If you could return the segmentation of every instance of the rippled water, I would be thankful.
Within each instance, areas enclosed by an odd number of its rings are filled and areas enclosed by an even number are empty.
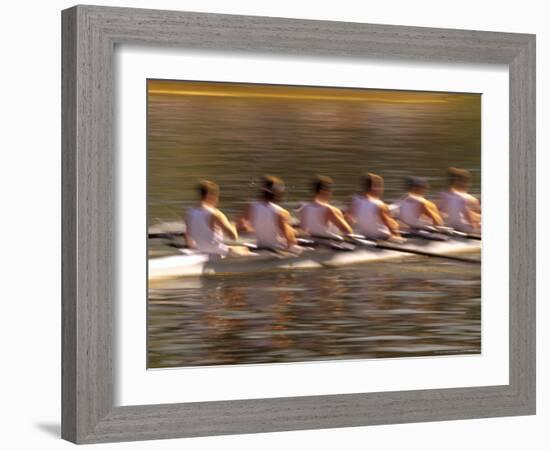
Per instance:
[[[308,182],[314,172],[332,176],[336,181],[335,203],[343,207],[357,188],[358,176],[365,170],[378,172],[386,178],[386,200],[397,199],[402,193],[403,177],[413,174],[428,177],[434,193],[445,185],[445,169],[452,164],[470,169],[474,175],[473,193],[480,194],[480,97],[476,95],[393,93],[374,91],[377,95],[363,101],[292,98],[281,99],[258,96],[161,95],[149,94],[148,139],[148,223],[180,220],[183,210],[195,201],[194,186],[198,177],[214,179],[222,188],[220,208],[233,219],[255,194],[257,177],[266,172],[283,176],[289,192],[284,204],[290,210],[309,197]],[[480,266],[427,258],[411,258],[396,262],[372,263],[344,268],[174,280],[150,287],[148,309],[148,366],[153,367],[265,363],[319,360],[479,353],[481,348],[480,296],[481,288]],[[160,247],[159,242],[151,242],[150,249]],[[209,89],[196,83],[192,89]],[[299,94],[306,90],[286,91]]]

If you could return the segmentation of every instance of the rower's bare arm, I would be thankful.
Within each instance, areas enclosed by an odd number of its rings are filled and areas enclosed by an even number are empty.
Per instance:
[[[481,225],[481,205],[480,200],[476,197],[472,195],[470,195],[468,204],[470,211],[470,215],[472,220],[475,224],[475,226],[479,228]]]
[[[463,215],[465,216],[468,223],[474,228],[480,228],[481,216],[476,212],[468,207],[465,207],[466,210]]]
[[[471,210],[475,213],[481,215],[481,205],[479,199],[473,196],[470,197],[469,205]]]
[[[291,217],[287,210],[282,210],[278,215],[278,222],[279,228],[286,241],[288,246],[296,245],[297,241],[296,240],[296,236],[293,228],[291,224]]]
[[[333,207],[329,207],[329,215],[328,220],[336,226],[342,233],[346,233],[348,234],[352,233],[352,229],[345,219],[343,214],[340,209]]]
[[[248,232],[252,232],[253,228],[250,221],[250,209],[251,209],[250,205],[247,205],[247,206],[243,213],[239,218],[237,221],[237,225],[236,226],[239,231]]]
[[[344,214],[344,217],[349,224],[353,224],[357,222],[356,209],[356,203],[353,198],[349,207]]]
[[[220,210],[216,210],[213,215],[215,223],[218,225],[227,236],[234,240],[238,240],[238,235],[237,231],[235,227]]]
[[[300,207],[297,211],[298,220],[299,220],[300,233],[307,234],[307,232],[305,229],[305,222],[304,211],[304,207]]]
[[[470,211],[470,216],[471,214],[472,219],[476,224],[477,228],[481,226],[481,214],[473,211]]]
[[[443,221],[436,205],[432,202],[428,200],[427,200],[423,203],[424,207],[423,213],[431,219],[434,225],[438,226],[442,226],[443,225]]]
[[[380,209],[380,218],[383,223],[387,226],[390,231],[392,235],[399,235],[399,225],[397,221],[391,217],[391,213],[389,209],[388,205],[384,204]]]
[[[189,235],[188,231],[188,227],[189,228],[185,219],[184,220],[185,228],[184,235],[185,243],[186,247],[190,248],[194,248],[195,247],[195,243],[191,238]]]
[[[436,206],[439,212],[440,216],[447,216],[446,210],[447,208],[447,202],[444,195],[442,194],[441,194],[438,199]]]

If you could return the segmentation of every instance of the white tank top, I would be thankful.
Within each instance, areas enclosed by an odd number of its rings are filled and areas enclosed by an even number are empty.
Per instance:
[[[278,220],[278,215],[284,209],[279,206],[270,202],[263,202],[259,201],[251,204],[250,209],[249,218],[255,233],[258,247],[272,248],[283,247],[286,241],[284,237],[281,233]]]
[[[354,196],[352,200],[352,208],[355,213],[357,224],[357,228],[359,232],[369,239],[387,239],[391,234],[389,229],[380,217],[380,211],[384,204],[381,200],[363,196]]]
[[[196,249],[204,253],[226,255],[228,252],[228,247],[223,244],[223,231],[216,226],[212,228],[212,219],[213,209],[206,207],[195,207],[188,209],[186,219],[187,233],[189,237],[195,244]]]
[[[412,194],[407,194],[407,196],[399,202],[399,220],[411,227],[416,227],[422,225],[421,217],[423,209],[423,198]]]
[[[445,191],[440,194],[440,207],[445,219],[445,225],[460,231],[471,231],[472,227],[467,221],[468,207],[468,197],[457,191]]]
[[[337,229],[327,220],[328,212],[328,206],[313,201],[305,204],[300,210],[300,225],[303,230],[312,236],[327,237],[334,237],[337,233]]]

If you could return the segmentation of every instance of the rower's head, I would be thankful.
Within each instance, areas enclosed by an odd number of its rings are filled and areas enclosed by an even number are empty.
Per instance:
[[[467,191],[471,183],[471,179],[472,177],[470,172],[466,170],[453,167],[449,167],[447,172],[449,179],[449,185],[450,187],[458,190],[462,190]]]
[[[219,186],[215,183],[211,181],[207,180],[200,180],[197,186],[197,190],[201,201],[211,206],[217,206],[219,199]]]
[[[320,175],[316,175],[312,182],[312,189],[315,196],[324,200],[329,200],[332,194],[332,190],[334,183],[333,179],[331,177]]]
[[[412,194],[423,196],[425,195],[429,188],[429,185],[426,179],[421,177],[412,176],[407,178],[407,191]]]
[[[285,190],[285,186],[283,181],[278,177],[270,175],[263,175],[261,182],[261,196],[263,200],[270,202],[277,202],[281,201],[284,195]]]
[[[362,178],[362,186],[365,193],[370,194],[377,197],[381,197],[384,191],[384,179],[379,175],[372,173],[366,173]]]

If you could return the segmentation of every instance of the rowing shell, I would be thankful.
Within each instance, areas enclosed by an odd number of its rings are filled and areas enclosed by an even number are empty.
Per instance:
[[[373,247],[359,247],[350,251],[340,251],[325,247],[320,247],[313,249],[305,248],[301,254],[297,255],[273,252],[268,250],[255,251],[248,255],[244,256],[221,257],[216,255],[210,255],[186,250],[184,254],[149,259],[148,274],[149,281],[183,277],[246,273],[278,270],[311,269],[326,267],[337,267],[370,262],[399,259],[412,256],[404,252]],[[459,238],[454,238],[444,241],[434,241],[416,238],[410,238],[404,244],[398,245],[405,250],[414,250],[427,251],[443,255],[465,252],[474,252],[481,250],[481,241]]]

